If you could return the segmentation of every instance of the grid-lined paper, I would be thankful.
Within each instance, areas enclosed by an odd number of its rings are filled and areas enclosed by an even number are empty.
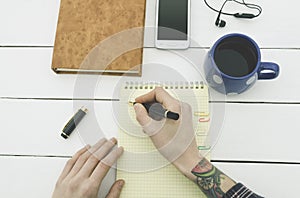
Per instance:
[[[142,129],[136,120],[134,110],[132,106],[128,105],[128,101],[134,101],[135,98],[148,92],[155,88],[155,85],[130,82],[123,86],[121,90],[121,99],[119,109],[118,121],[119,125],[119,145],[124,147],[125,151],[123,155],[118,162],[117,179],[124,179],[126,183],[122,191],[121,197],[126,198],[167,198],[165,197],[180,198],[184,197],[193,198],[197,198],[206,197],[195,184],[180,173],[173,165],[168,163],[160,154],[153,145],[149,137],[143,133]],[[171,95],[179,100],[189,103],[192,108],[194,128],[199,151],[204,153],[209,149],[208,140],[208,132],[210,120],[209,107],[208,98],[209,100],[208,87],[200,82],[187,82],[189,83],[165,84],[162,85]]]

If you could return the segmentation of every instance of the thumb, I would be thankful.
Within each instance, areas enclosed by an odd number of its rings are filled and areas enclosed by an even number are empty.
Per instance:
[[[119,180],[114,183],[106,197],[107,198],[119,198],[121,193],[121,191],[125,183],[124,180]]]
[[[151,122],[151,118],[148,115],[147,111],[142,104],[138,103],[137,102],[134,106],[134,109],[136,114],[136,118],[139,123],[142,127],[147,125]]]
[[[134,105],[134,107],[136,114],[136,118],[140,125],[142,126],[143,130],[148,136],[152,136],[159,132],[162,127],[164,126],[165,120],[166,119],[163,119],[160,121],[153,120],[153,119],[149,117],[147,111],[143,105],[139,103],[138,103]]]

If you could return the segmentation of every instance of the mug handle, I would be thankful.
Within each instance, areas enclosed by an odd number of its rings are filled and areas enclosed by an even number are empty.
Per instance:
[[[279,65],[275,63],[269,62],[261,62],[260,69],[259,67],[258,73],[258,77],[259,81],[261,79],[266,79],[264,80],[271,79],[276,79],[274,78],[278,77],[280,69],[279,70]]]

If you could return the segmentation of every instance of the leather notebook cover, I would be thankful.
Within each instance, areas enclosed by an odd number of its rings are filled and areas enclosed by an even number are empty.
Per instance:
[[[52,69],[57,73],[86,73],[109,74],[121,75],[125,73],[132,75],[141,75],[141,68],[143,52],[143,30],[145,18],[145,14],[146,0],[65,0],[61,0],[59,17],[58,22],[52,62]]]

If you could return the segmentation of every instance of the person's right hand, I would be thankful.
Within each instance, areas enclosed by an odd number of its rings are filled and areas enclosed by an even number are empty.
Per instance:
[[[137,120],[143,128],[144,132],[149,135],[153,143],[160,153],[174,165],[180,171],[186,176],[194,181],[195,177],[191,172],[191,171],[202,158],[199,153],[195,139],[195,136],[193,128],[191,107],[186,103],[181,102],[175,99],[166,92],[163,88],[157,87],[149,93],[139,97],[134,101],[138,102],[134,106]],[[162,104],[164,108],[180,114],[179,120],[164,119],[160,121],[156,121],[149,117],[147,111],[141,103],[151,103],[154,102],[158,102]]]

